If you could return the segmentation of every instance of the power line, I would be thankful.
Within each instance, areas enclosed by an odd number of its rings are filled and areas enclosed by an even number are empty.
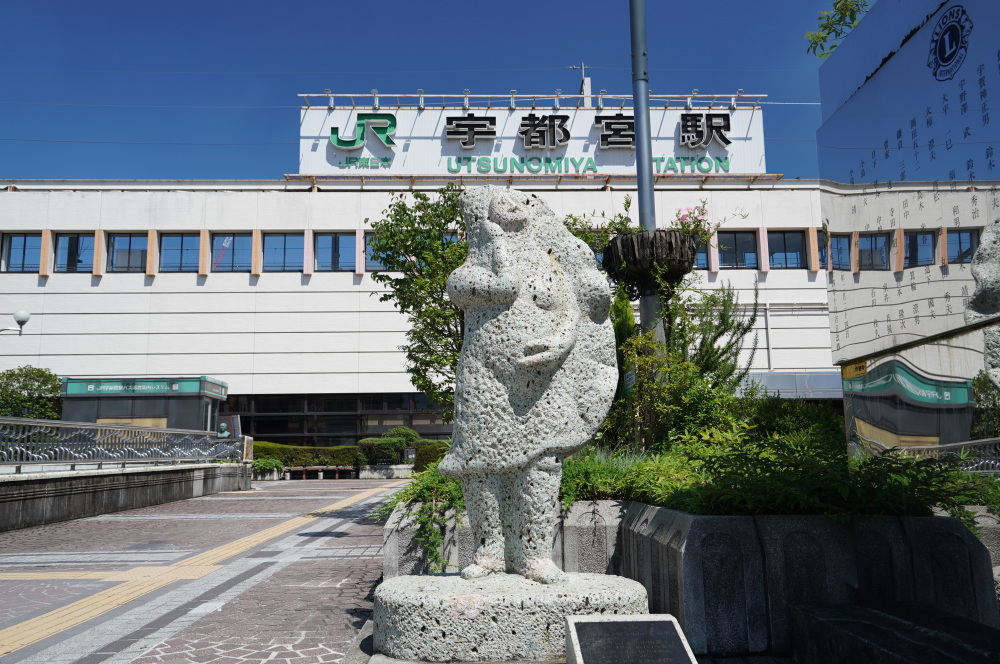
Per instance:
[[[167,75],[291,75],[295,74],[304,75],[359,75],[392,74],[400,73],[407,74],[438,73],[479,73],[502,72],[531,71],[557,71],[571,69],[571,67],[502,68],[482,69],[438,69],[416,70],[394,69],[388,70],[350,71],[337,70],[325,71],[238,71],[206,71],[114,70],[62,69],[42,69],[11,67],[0,67],[0,71],[31,73],[109,74],[146,75],[162,74]]]
[[[216,106],[194,105],[136,105],[114,104],[89,104],[54,102],[22,102],[0,101],[0,105],[31,106],[66,107],[99,108],[149,109],[173,109],[196,110],[248,110],[271,109],[284,109],[299,108],[298,105],[250,106]]]
[[[340,70],[319,71],[297,70],[277,70],[261,71],[239,70],[204,70],[188,71],[166,70],[78,69],[11,67],[0,67],[0,71],[31,73],[111,74],[144,75],[329,75],[360,75],[450,73],[479,73],[541,71],[557,71],[574,69],[573,66],[556,67],[487,68],[475,69],[415,69],[365,70],[348,71]],[[661,67],[650,71],[694,72],[816,73],[816,69],[803,68],[791,69],[763,68],[719,68]],[[595,66],[587,65],[588,69],[611,71],[630,71],[629,67]]]
[[[33,102],[11,101],[0,101],[0,105],[19,106],[65,107],[88,108],[152,109],[157,110],[261,110],[294,109],[302,108],[298,105],[282,105],[240,106],[224,105],[220,106],[206,105],[149,105],[127,104],[92,104],[57,102]],[[768,102],[762,101],[757,103],[763,105],[796,105],[819,106],[821,102]]]
[[[194,146],[254,146],[277,145],[299,145],[299,142],[180,142],[124,141],[110,141],[63,139],[19,138],[5,137],[0,137],[0,141],[35,142],[58,143],[103,144],[136,145],[171,145]]]

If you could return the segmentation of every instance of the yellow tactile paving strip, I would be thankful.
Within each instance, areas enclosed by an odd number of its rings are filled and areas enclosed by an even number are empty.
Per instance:
[[[388,489],[404,484],[409,480],[403,480],[362,492],[304,516],[296,517],[277,525],[167,566],[139,567],[124,571],[28,573],[0,573],[0,580],[84,580],[122,581],[119,585],[99,592],[55,610],[0,631],[0,653],[1,657],[75,627],[178,580],[198,579],[220,568],[220,562],[273,539],[302,528],[317,520]]]

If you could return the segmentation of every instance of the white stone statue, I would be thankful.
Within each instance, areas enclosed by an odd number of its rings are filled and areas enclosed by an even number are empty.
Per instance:
[[[467,190],[460,198],[469,242],[467,262],[450,275],[447,286],[449,297],[465,311],[465,337],[456,377],[454,430],[452,448],[438,467],[441,475],[460,478],[475,541],[474,563],[462,570],[462,578],[473,579],[496,573],[513,572],[542,583],[560,582],[565,576],[551,559],[563,457],[583,447],[604,420],[615,393],[617,374],[614,334],[609,315],[611,292],[607,281],[597,269],[593,250],[569,232],[543,201],[532,195],[492,186]]]

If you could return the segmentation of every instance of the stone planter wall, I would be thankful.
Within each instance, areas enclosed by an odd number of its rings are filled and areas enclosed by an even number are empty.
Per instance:
[[[281,468],[276,468],[270,470],[261,472],[253,471],[253,481],[275,481],[283,479],[284,476]]]
[[[413,464],[400,464],[398,465],[371,465],[363,467],[359,469],[359,479],[404,479],[412,477],[413,471]]]
[[[156,466],[138,466],[121,469],[87,470],[12,475],[0,475],[0,532],[68,520],[99,515],[229,491],[251,489],[251,470],[248,464],[199,463]]]
[[[599,501],[576,504],[561,518],[552,558],[564,571],[614,573],[638,581],[647,588],[651,613],[670,613],[678,618],[695,654],[760,653],[785,654],[791,652],[790,607],[800,604],[860,604],[882,610],[905,601],[934,607],[997,628],[1000,622],[989,550],[959,521],[945,517],[910,518],[868,517],[846,524],[819,517],[773,516],[746,517],[702,516],[630,502]],[[427,572],[426,553],[413,536],[416,524],[411,511],[396,509],[384,529],[384,577]],[[442,555],[453,565],[452,572],[471,562],[472,544],[467,518],[463,528],[447,527]]]

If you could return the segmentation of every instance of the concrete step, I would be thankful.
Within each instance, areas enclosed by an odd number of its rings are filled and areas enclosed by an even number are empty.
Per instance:
[[[838,664],[844,662],[856,664],[995,664],[1000,661],[1000,631],[973,621],[927,608],[910,605],[893,606],[890,611],[878,611],[854,605],[828,606],[807,606],[794,607],[791,611],[793,654],[797,662],[815,664]]]

